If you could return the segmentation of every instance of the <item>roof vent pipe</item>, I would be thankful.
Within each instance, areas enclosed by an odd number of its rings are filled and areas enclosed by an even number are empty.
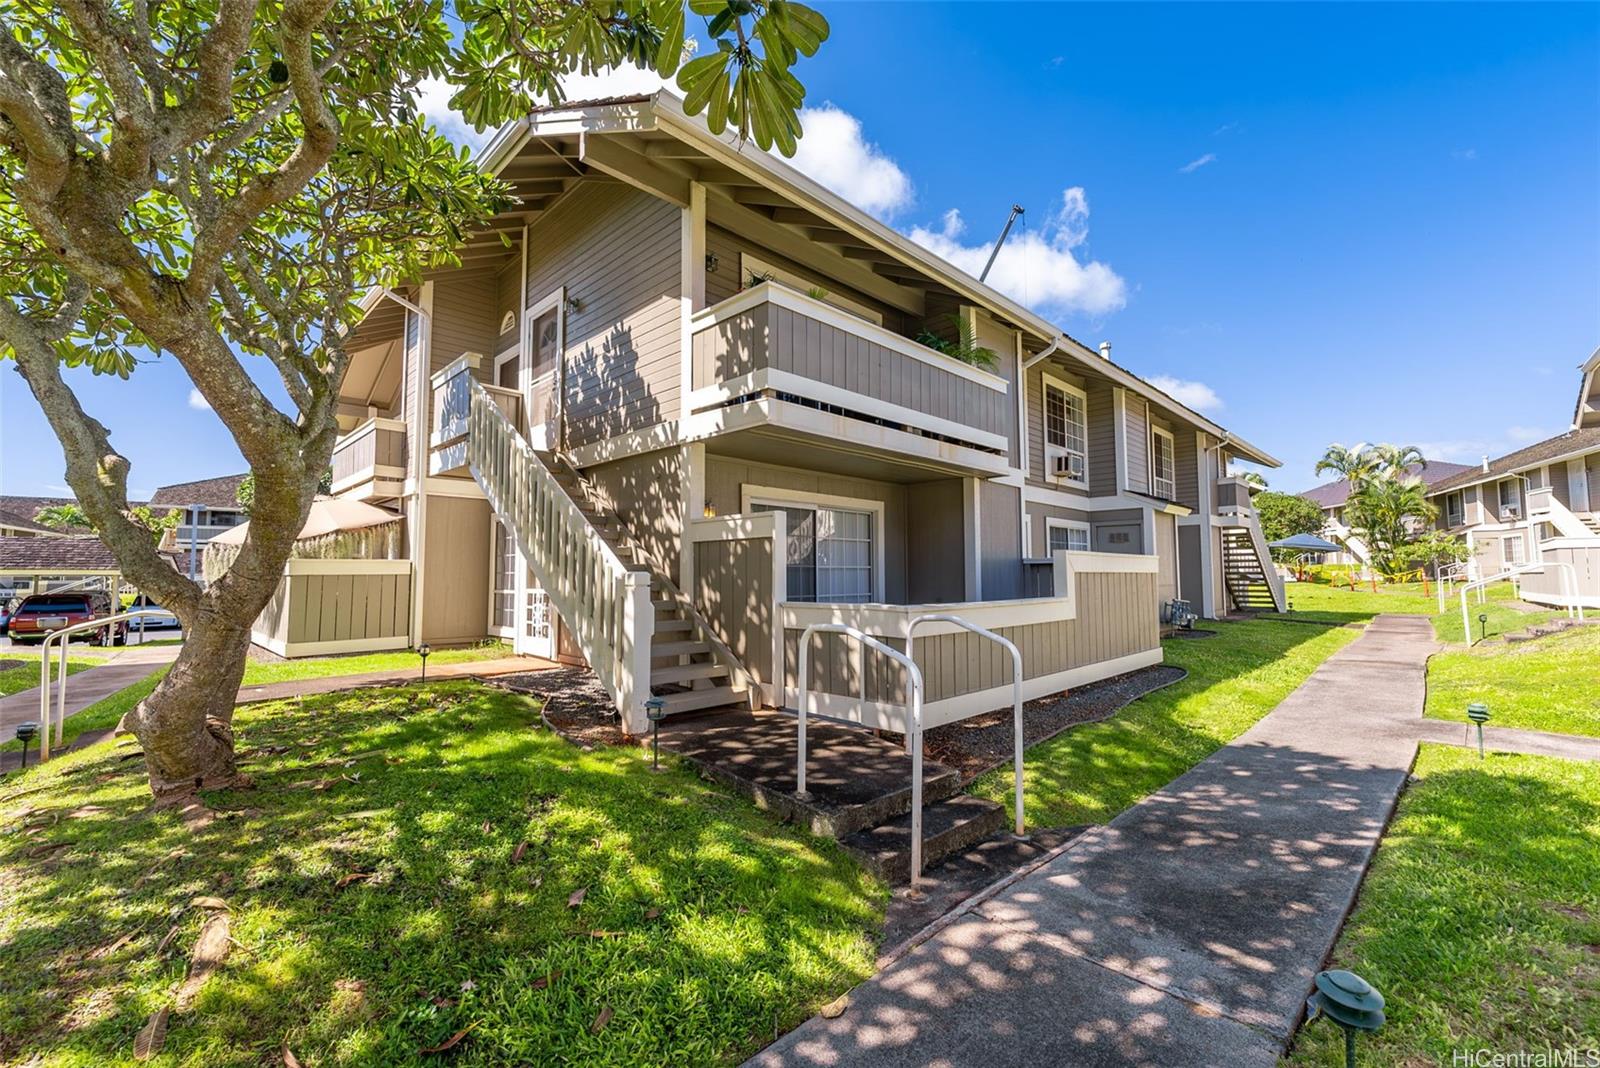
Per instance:
[[[1482,472],[1486,474],[1490,472],[1490,464],[1488,456],[1485,454],[1482,458]]]
[[[1111,358],[1111,352],[1112,346],[1110,341],[1102,341],[1099,346],[1100,355],[1108,362]]]

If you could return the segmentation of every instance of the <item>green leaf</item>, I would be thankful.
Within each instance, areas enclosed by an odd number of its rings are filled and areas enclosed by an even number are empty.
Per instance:
[[[662,36],[655,60],[656,67],[663,76],[669,77],[673,75],[681,64],[685,39],[685,21],[683,8],[676,0],[672,0],[665,20],[662,25]]]

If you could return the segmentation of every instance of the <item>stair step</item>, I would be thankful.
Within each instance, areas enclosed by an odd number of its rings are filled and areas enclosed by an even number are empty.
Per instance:
[[[745,691],[726,685],[700,690],[690,690],[661,695],[664,715],[673,715],[685,712],[717,707],[724,705],[742,705],[746,704]]]
[[[688,656],[710,652],[710,645],[703,641],[687,640],[658,643],[652,643],[651,652],[651,658],[675,656]]]
[[[1003,806],[992,801],[967,795],[958,795],[948,799],[924,804],[922,858],[924,870],[944,857],[964,849],[999,832],[1007,825],[1008,813]],[[862,865],[887,882],[904,883],[910,879],[911,814],[907,812],[876,826],[850,834],[841,839],[841,844],[858,858]]]
[[[662,618],[658,617],[655,623],[654,634],[659,635],[677,633],[686,633],[692,631],[694,626],[693,622],[687,619],[675,618]]]
[[[726,676],[730,673],[725,665],[715,663],[692,663],[690,664],[651,668],[650,681],[652,686]]]

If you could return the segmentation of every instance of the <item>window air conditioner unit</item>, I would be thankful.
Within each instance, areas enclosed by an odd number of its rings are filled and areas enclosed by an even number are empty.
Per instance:
[[[1054,457],[1054,474],[1058,477],[1064,477],[1076,480],[1082,480],[1084,476],[1082,457],[1071,454],[1059,454]]]

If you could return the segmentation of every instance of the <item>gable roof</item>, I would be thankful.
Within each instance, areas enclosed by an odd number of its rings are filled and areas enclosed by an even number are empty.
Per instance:
[[[181,507],[197,504],[210,508],[242,510],[237,498],[238,487],[247,476],[247,472],[160,487],[155,492],[150,502],[151,506]]]
[[[1429,487],[1429,496],[1485,482],[1497,480],[1525,468],[1578,454],[1600,450],[1600,424],[1567,432],[1512,452],[1490,462],[1487,473],[1481,466],[1469,466],[1466,471]]]
[[[478,165],[490,173],[500,173],[530,140],[576,139],[580,146],[620,135],[639,134],[669,138],[690,147],[708,170],[734,175],[746,185],[759,184],[797,208],[810,212],[868,256],[880,257],[944,287],[960,301],[977,306],[1036,339],[1027,349],[1035,357],[1041,349],[1080,361],[1115,384],[1149,398],[1191,424],[1228,443],[1231,452],[1246,460],[1275,468],[1282,465],[1277,458],[1237,436],[1065,332],[1060,327],[966,273],[853,205],[782,160],[739,139],[735,130],[713,135],[702,118],[688,115],[676,95],[664,90],[654,93],[565,102],[541,108],[501,128],[477,156]],[[697,164],[680,150],[655,157],[626,152],[673,184],[686,185]],[[383,294],[375,289],[362,302],[370,310]],[[672,168],[659,163],[669,155]]]
[[[43,535],[65,536],[66,532],[56,528],[45,526],[28,515],[0,506],[0,526],[12,530],[24,530]]]
[[[1431,487],[1444,480],[1474,469],[1473,466],[1436,460],[1425,460],[1420,464],[1409,465],[1404,473],[1408,476],[1421,478],[1425,486]],[[1337,480],[1303,492],[1298,495],[1312,501],[1324,509],[1342,506],[1350,496],[1351,488],[1349,480]]]
[[[42,574],[91,571],[119,573],[122,566],[111,551],[98,537],[82,536],[47,538],[23,536],[0,536],[0,571],[31,572]],[[175,559],[172,554],[162,553],[171,562]]]

